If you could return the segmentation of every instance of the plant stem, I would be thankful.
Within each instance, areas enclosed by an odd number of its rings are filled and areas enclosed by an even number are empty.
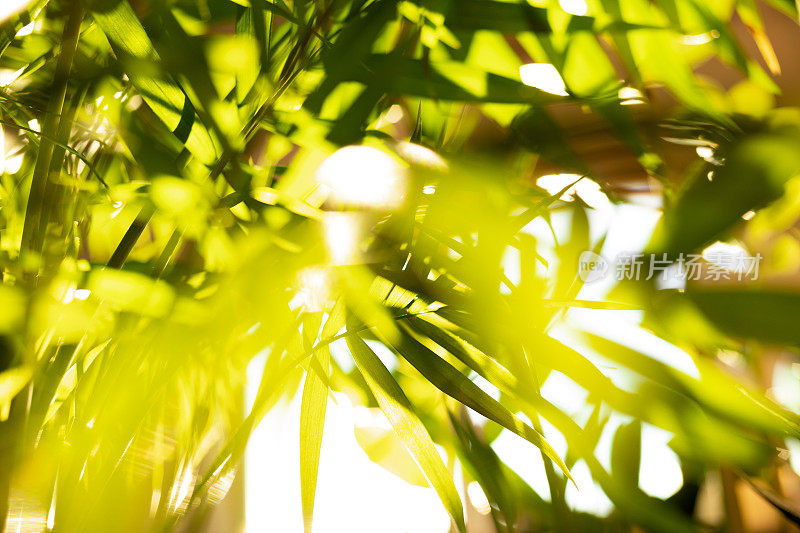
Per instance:
[[[53,95],[50,99],[32,180],[30,193],[24,221],[20,255],[40,254],[44,241],[44,230],[39,226],[51,165],[57,134],[60,130],[60,122],[72,64],[76,51],[84,12],[80,2],[73,2],[62,33],[61,48],[53,81]],[[20,394],[13,401],[9,418],[3,425],[3,430],[0,436],[0,447],[3,451],[3,463],[0,469],[0,529],[5,529],[7,516],[10,487],[15,465],[20,453],[21,441],[24,437],[23,430],[23,420],[28,416],[28,395]],[[36,279],[34,272],[26,271],[26,282],[35,283]]]
[[[178,229],[174,230],[156,262],[153,269],[153,278],[160,278],[168,265],[180,242],[182,234]]]
[[[106,265],[111,268],[120,269],[124,264],[137,241],[144,231],[153,215],[155,209],[150,204],[142,208],[134,221],[128,229]]]
[[[724,505],[726,521],[726,531],[730,533],[744,533],[741,511],[736,491],[737,478],[734,472],[728,467],[722,467],[720,470],[720,475],[723,491]]]
[[[42,137],[32,178],[31,188],[23,228],[20,255],[39,255],[42,250],[46,228],[41,226],[42,213],[44,209],[45,195],[52,168],[54,149],[61,130],[60,126],[70,73],[77,48],[84,11],[81,2],[73,2],[62,35],[60,52],[53,81],[52,97],[50,98],[45,120],[42,130]],[[60,166],[56,171],[60,171]]]
[[[553,462],[540,448],[538,452],[543,462],[544,466],[553,508],[553,518],[555,527],[559,530],[567,531],[568,521],[568,510],[565,498],[566,481],[561,479],[557,473]],[[530,418],[534,430],[544,437],[544,433],[540,415],[535,412],[529,412],[525,414]],[[540,387],[536,378],[536,394],[540,396]]]
[[[66,252],[68,237],[71,231],[74,217],[74,209],[76,197],[67,202],[67,184],[60,178],[66,155],[76,111],[82,103],[89,88],[88,84],[85,84],[76,91],[67,107],[63,109],[50,164],[49,178],[46,182],[43,204],[44,208],[41,213],[39,222],[40,234],[44,235],[48,229],[50,223],[57,224],[57,236],[61,240],[62,246],[45,255],[54,257],[55,261],[60,261]],[[77,193],[73,185],[73,196]],[[45,269],[47,266],[47,257],[45,257]]]

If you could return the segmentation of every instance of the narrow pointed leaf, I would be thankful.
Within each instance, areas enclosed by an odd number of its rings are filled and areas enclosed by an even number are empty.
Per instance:
[[[303,390],[301,402],[300,437],[299,445],[300,457],[301,497],[305,532],[311,531],[320,455],[328,396],[327,375],[321,376],[309,366]],[[312,315],[305,320],[303,326],[304,341],[307,348],[314,343],[318,330],[320,317]],[[327,374],[329,366],[330,354],[328,346],[324,346],[315,352],[312,357],[312,364],[322,372]]]
[[[462,505],[451,476],[447,470],[426,429],[413,410],[412,406],[400,387],[377,356],[361,338],[354,335],[348,335],[347,342],[355,362],[383,411],[407,448],[415,458],[431,485],[435,489],[446,508],[453,518],[460,531],[466,531],[463,516]]]
[[[614,477],[622,484],[628,487],[637,488],[638,484],[641,456],[641,422],[634,421],[629,424],[621,426],[617,431],[614,438],[611,453],[611,470]]]
[[[211,163],[216,157],[216,149],[209,132],[199,120],[192,104],[182,89],[174,80],[154,78],[140,69],[130,69],[129,75],[133,84],[151,109],[164,123],[185,145],[192,154],[205,163]],[[148,35],[127,0],[91,0],[86,3],[94,20],[106,36],[115,52],[122,57],[150,61],[157,60],[158,56]]]
[[[405,329],[394,347],[400,354],[438,389],[489,419],[497,423],[540,448],[545,455],[555,462],[568,478],[572,479],[567,466],[541,434],[520,420],[505,407],[486,393],[454,367],[415,339]]]

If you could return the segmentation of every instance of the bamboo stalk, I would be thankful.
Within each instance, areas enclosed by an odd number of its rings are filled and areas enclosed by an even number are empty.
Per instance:
[[[73,2],[62,35],[60,52],[53,81],[53,93],[50,99],[42,131],[42,137],[32,178],[31,188],[24,221],[20,252],[21,256],[37,256],[41,253],[44,242],[44,233],[46,229],[41,227],[41,221],[44,208],[46,192],[52,169],[51,165],[57,140],[62,129],[61,122],[70,73],[77,48],[84,11],[80,2]],[[34,272],[27,272],[28,276],[35,278]]]
[[[122,268],[130,253],[147,226],[154,213],[154,207],[149,204],[142,208],[134,221],[128,229],[117,247],[113,253],[107,264],[108,267],[118,269]]]
[[[44,198],[58,132],[72,64],[77,48],[84,11],[80,2],[73,2],[62,33],[61,47],[53,82],[53,97],[50,99],[34,171],[24,222],[20,253],[22,257],[40,253],[44,238],[39,222],[44,205]],[[0,434],[0,449],[4,450],[2,468],[0,468],[0,529],[5,529],[8,510],[8,500],[11,481],[16,460],[19,455],[25,420],[28,414],[28,395],[21,394],[13,401],[9,418],[3,425],[3,430]],[[34,271],[26,271],[26,281],[35,284],[37,278]]]
[[[61,170],[64,164],[76,111],[83,101],[88,90],[88,84],[84,84],[73,96],[68,106],[62,110],[61,120],[58,126],[58,133],[50,164],[50,168],[46,185],[43,203],[44,207],[40,214],[39,225],[39,234],[41,239],[46,239],[51,223],[58,225],[56,236],[62,241],[62,245],[50,254],[55,256],[56,261],[60,261],[64,255],[74,213],[75,198],[71,198],[67,202],[67,185],[61,178]],[[47,269],[46,260],[45,257],[45,269]]]
[[[734,472],[728,467],[722,467],[720,471],[723,493],[723,499],[726,521],[726,531],[730,533],[744,533],[743,521],[742,520],[741,510],[736,492],[736,488],[737,478]]]

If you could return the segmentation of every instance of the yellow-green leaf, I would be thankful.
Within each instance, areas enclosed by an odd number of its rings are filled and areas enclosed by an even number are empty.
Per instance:
[[[447,470],[426,429],[415,413],[407,397],[378,357],[360,337],[349,335],[346,340],[351,353],[358,367],[381,408],[409,451],[415,458],[431,485],[435,489],[446,508],[453,518],[460,531],[466,531],[461,502],[450,474]]]

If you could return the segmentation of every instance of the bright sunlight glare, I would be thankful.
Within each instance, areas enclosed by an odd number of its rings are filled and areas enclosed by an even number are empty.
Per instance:
[[[588,6],[585,0],[560,0],[559,4],[564,11],[573,15],[582,16],[588,14]]]
[[[394,124],[399,122],[404,118],[404,113],[402,107],[396,104],[391,106],[389,110],[386,113],[385,117],[387,121]]]
[[[727,243],[718,241],[705,248],[702,252],[703,259],[727,270],[736,271],[744,270],[747,264],[747,259],[750,255],[748,251],[739,243]]]
[[[564,494],[566,502],[572,509],[589,513],[603,517],[608,516],[613,509],[613,505],[601,488],[592,478],[590,470],[583,460],[579,460],[570,471],[575,480],[575,484],[568,483]]]
[[[557,95],[563,96],[567,95],[566,87],[564,82],[557,70],[552,64],[546,63],[531,63],[520,66],[519,70],[521,81],[525,84],[536,88],[542,91]]]
[[[683,485],[683,476],[679,458],[669,446],[669,442],[674,436],[669,432],[646,423],[642,424],[641,465],[639,476],[639,487],[650,496],[662,499],[667,499],[676,493]]]
[[[336,151],[323,162],[317,170],[317,178],[320,184],[328,188],[330,192],[330,199],[335,203],[350,206],[388,209],[399,206],[402,201],[405,191],[406,169],[396,158],[376,148],[365,146],[347,146]]]
[[[641,327],[641,313],[634,311],[601,311],[589,309],[571,309],[565,320],[551,329],[551,335],[590,359],[619,387],[627,390],[631,385],[628,374],[617,370],[580,339],[580,331],[590,331],[634,348],[691,376],[697,377],[699,373],[690,355],[677,347],[660,339]],[[607,234],[601,254],[612,258],[622,252],[638,251],[645,247],[659,218],[658,211],[648,207],[627,204],[617,205],[609,203],[596,212],[610,211],[605,215],[591,220],[591,225],[603,225],[599,234]],[[683,479],[679,459],[668,443],[672,434],[645,423],[642,428],[642,450],[639,484],[642,491],[651,496],[666,499],[682,487]],[[542,395],[579,423],[591,412],[587,391],[561,373],[552,371],[542,386]],[[520,475],[545,499],[549,498],[546,475],[542,464],[532,465],[525,455],[525,445],[502,433],[493,446],[502,459],[519,470]],[[568,502],[572,508],[600,515],[609,513],[610,504],[600,488],[592,482],[585,464],[576,464],[573,474],[578,482],[578,491],[569,490]],[[630,423],[630,418],[613,412],[594,454],[608,469],[613,439],[620,424]],[[580,175],[547,175],[538,185],[553,195],[578,180]],[[584,299],[603,298],[615,281],[609,278],[608,284],[585,284],[578,297]],[[570,196],[583,193],[576,186],[566,191]],[[554,220],[556,232],[569,221]],[[585,177],[577,183],[590,183]],[[622,95],[633,97],[633,92]]]
[[[15,37],[20,37],[32,34],[35,30],[35,26],[36,26],[35,22],[32,22],[23,27],[16,33]]]
[[[27,6],[32,3],[32,0],[3,0],[0,4],[0,24],[24,9]]]
[[[336,394],[328,402],[318,480],[313,526],[314,533],[371,533],[378,531],[389,533],[445,533],[449,530],[450,519],[433,489],[410,484],[381,466],[372,462],[356,440],[355,426],[360,414],[345,394]],[[303,531],[299,481],[299,426],[300,394],[290,401],[280,403],[270,411],[255,431],[249,444],[246,458],[245,495],[246,533],[260,533],[266,531]],[[247,404],[252,406],[263,370],[264,357],[260,355],[248,368]]]
[[[12,84],[14,82],[22,75],[24,71],[24,67],[18,70],[4,69],[0,69],[0,87],[5,87]]]
[[[699,45],[705,44],[720,36],[719,32],[716,29],[711,31],[700,34],[689,35],[685,35],[680,38],[682,44],[694,46]]]
[[[638,89],[631,87],[622,87],[618,92],[618,96],[621,101],[621,105],[635,105],[644,103],[644,96]]]
[[[318,267],[309,267],[302,270],[298,276],[298,290],[290,305],[302,306],[306,312],[320,312],[324,310],[329,294],[329,285],[327,272],[323,269]]]
[[[325,238],[331,262],[336,265],[352,264],[358,260],[359,240],[361,236],[361,224],[357,214],[345,212],[327,212],[323,220]]]
[[[613,311],[575,308],[569,311],[567,321],[573,328],[598,335],[628,347],[665,364],[692,377],[699,378],[700,374],[691,355],[685,351],[643,328],[635,321],[630,320],[632,314],[626,311]]]
[[[482,488],[479,483],[472,481],[467,487],[467,493],[472,504],[480,514],[488,514],[491,510],[490,502],[488,500]]]
[[[426,168],[443,171],[447,170],[448,167],[446,161],[436,152],[426,147],[410,142],[399,142],[396,147],[397,153],[410,164]]]
[[[596,208],[608,205],[610,202],[597,183],[588,178],[581,179],[581,175],[565,173],[557,174],[544,175],[537,179],[536,184],[552,195],[556,194],[571,184],[575,183],[561,195],[561,199],[567,201],[573,200],[576,193],[586,204]]]

